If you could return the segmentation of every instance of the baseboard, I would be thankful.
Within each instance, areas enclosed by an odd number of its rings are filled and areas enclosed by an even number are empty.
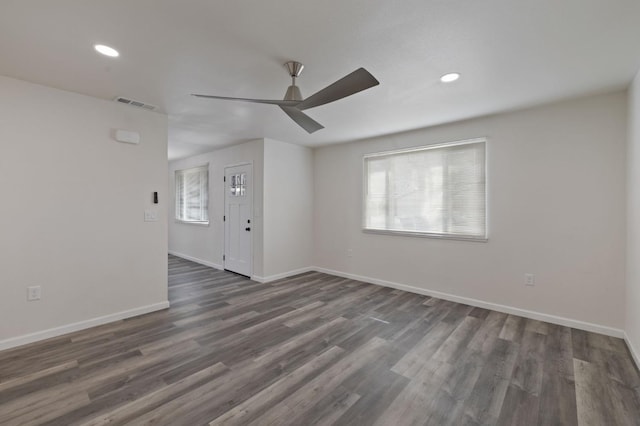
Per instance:
[[[171,255],[173,255],[187,260],[207,266],[220,270],[224,269],[225,268],[221,265],[194,257],[184,254],[170,250],[167,252]]]
[[[640,369],[640,351],[636,350],[636,349],[629,338],[629,337],[625,331],[624,334],[624,339],[635,363],[639,371]]]
[[[537,320],[587,331],[620,338],[624,337],[624,331],[619,329],[548,314],[516,308],[508,306],[441,292],[383,280],[343,272],[319,267],[313,267],[312,270],[342,277],[366,282],[387,287],[438,298],[454,302],[487,309]]]
[[[317,270],[313,267],[305,267],[278,274],[272,275],[266,277],[256,276],[255,275],[251,277],[252,280],[263,283],[271,282],[273,281],[307,272]]]
[[[93,327],[128,318],[141,315],[152,312],[169,308],[169,301],[153,304],[111,314],[53,328],[37,332],[2,340],[0,340],[0,351],[55,337]]]

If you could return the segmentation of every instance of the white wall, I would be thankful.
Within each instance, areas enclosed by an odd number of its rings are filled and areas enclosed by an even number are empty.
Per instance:
[[[626,92],[590,97],[390,136],[321,148],[315,151],[315,265],[326,269],[410,286],[609,327],[620,332],[624,325],[625,189]],[[362,158],[363,154],[477,137],[488,137],[489,221],[489,241],[484,243],[370,234],[361,232],[362,202]],[[535,273],[536,287],[524,287],[524,273]],[[352,257],[347,257],[347,249],[353,249]]]
[[[169,252],[218,268],[222,268],[223,263],[224,237],[224,184],[223,179],[225,166],[246,162],[251,162],[253,166],[253,178],[254,182],[252,231],[253,243],[253,275],[263,276],[262,252],[263,190],[263,152],[264,144],[262,139],[253,141],[216,150],[208,153],[169,162],[169,183],[170,193],[169,216]],[[209,163],[209,216],[210,222],[208,226],[181,223],[175,221],[175,171]]]
[[[269,280],[276,277],[285,276],[290,272],[306,268],[312,264],[313,242],[313,153],[310,148],[272,140],[265,139],[264,146],[264,273],[263,279]]]
[[[629,89],[629,130],[627,160],[627,168],[628,172],[627,179],[627,214],[626,301],[626,327],[627,341],[631,347],[637,363],[640,367],[640,71]]]
[[[2,189],[2,201],[0,205],[0,349],[125,316],[167,306],[167,176],[167,116],[4,77],[0,77],[0,185]],[[140,145],[116,143],[112,137],[113,129],[136,130],[142,135]],[[42,285],[42,301],[26,302],[26,287]],[[158,222],[143,222],[146,208],[158,208]],[[159,192],[160,205],[152,205],[153,191]]]

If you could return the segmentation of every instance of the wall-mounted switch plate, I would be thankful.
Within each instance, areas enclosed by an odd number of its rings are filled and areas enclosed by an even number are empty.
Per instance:
[[[154,209],[146,209],[144,213],[144,219],[146,222],[150,222],[157,221],[158,219],[158,211]]]
[[[29,301],[33,301],[40,300],[41,298],[41,286],[29,286],[31,287],[27,287],[27,300]]]
[[[531,273],[525,273],[525,285],[528,286],[534,286],[535,284],[535,275]]]

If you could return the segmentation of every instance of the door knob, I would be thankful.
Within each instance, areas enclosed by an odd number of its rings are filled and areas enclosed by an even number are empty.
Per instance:
[[[246,227],[245,230],[245,231],[249,231],[252,229],[250,227]]]

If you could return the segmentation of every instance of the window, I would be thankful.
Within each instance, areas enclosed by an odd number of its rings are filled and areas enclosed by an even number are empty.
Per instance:
[[[176,220],[192,223],[208,224],[209,220],[208,215],[208,164],[200,167],[175,171],[175,178],[176,202]]]
[[[231,177],[230,192],[230,196],[235,197],[244,197],[246,192],[246,173],[240,173],[229,176]]]
[[[364,231],[391,232],[436,237],[486,240],[486,218],[485,139],[436,145],[407,150],[368,155],[364,159],[365,192],[364,209]]]

